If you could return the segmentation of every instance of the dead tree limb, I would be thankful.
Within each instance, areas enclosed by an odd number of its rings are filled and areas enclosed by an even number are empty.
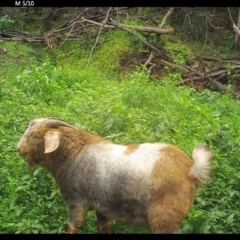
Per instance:
[[[209,75],[205,73],[202,73],[197,70],[190,67],[186,65],[184,67],[191,72],[195,73],[196,75],[201,77],[204,78],[208,79],[212,84],[216,86],[218,90],[222,92],[226,91],[226,87],[222,84],[218,82],[214,79],[213,80],[210,76],[213,76],[211,75],[209,76]]]
[[[57,30],[62,29],[70,25],[74,22],[83,15],[81,14],[83,13],[79,14],[75,16],[74,16],[70,19],[66,21],[66,22],[59,26],[54,30]]]
[[[183,72],[188,72],[185,68],[177,65],[173,63],[171,63],[162,59],[161,58],[160,62],[165,65],[169,66],[173,68],[176,68],[182,71]]]
[[[220,75],[224,73],[227,73],[227,69],[222,69],[224,70],[221,69],[217,69],[219,70],[216,70],[208,72],[208,74],[211,78],[213,76],[214,77]],[[231,69],[234,70],[240,69],[240,65],[235,65],[231,66]]]
[[[217,61],[225,63],[230,63],[238,65],[240,65],[240,62],[232,61],[231,62],[229,58],[229,60],[217,58],[205,56],[198,55],[194,55],[198,58],[203,59],[207,61]]]
[[[163,28],[163,27],[166,22],[167,18],[169,18],[172,13],[173,13],[174,9],[175,8],[170,8],[166,15],[164,17],[160,25],[159,24],[159,28]],[[154,57],[154,51],[151,51],[150,55],[148,59],[145,63],[144,65],[146,66],[151,62]],[[161,34],[157,34],[156,36],[155,34],[154,40],[154,44],[155,44],[159,41],[160,35]]]
[[[240,34],[236,33],[234,44],[235,44],[235,47],[239,46],[239,35]],[[237,28],[240,29],[240,9],[239,7],[239,12],[238,19]]]
[[[177,86],[181,86],[188,82],[199,81],[204,81],[207,79],[200,77],[192,77],[194,78],[189,78],[184,80],[176,85]],[[214,80],[217,81],[218,81],[224,77],[226,77],[226,74],[224,74],[220,75],[217,79]]]
[[[83,17],[81,19],[84,21],[94,24],[100,26],[102,26],[102,23],[98,23],[98,22],[87,19]],[[114,26],[108,25],[106,24],[102,27],[115,28]]]
[[[76,21],[72,23],[66,27],[62,28],[57,28],[50,31],[46,33],[46,34],[50,35],[58,32],[63,31],[71,27],[74,27],[77,23],[81,23],[84,21]]]
[[[63,42],[60,44],[58,48],[60,48],[64,43],[64,41],[65,43],[71,33],[74,27],[74,25],[73,25],[70,31],[67,35]]]
[[[90,64],[90,60],[93,52],[98,42],[99,37],[102,29],[107,22],[109,17],[109,14],[112,8],[113,7],[110,7],[107,13],[106,17],[103,21],[102,24],[99,29],[98,34],[93,47],[92,47],[88,61],[87,66]]]
[[[228,73],[227,72],[227,71],[225,68],[224,70],[220,70],[216,71],[213,72],[213,71],[205,73],[210,77],[214,77],[224,74]]]
[[[239,30],[240,24],[240,7],[239,10],[239,14],[237,27],[235,24],[232,18],[231,13],[229,8],[228,6],[228,10],[231,21],[233,25],[233,28],[236,33],[236,35],[234,43],[235,44],[238,44],[240,33],[240,28]],[[238,45],[234,45],[236,46]]]
[[[151,27],[136,26],[121,24],[121,26],[134,29],[138,31],[147,32],[162,34],[166,34],[171,33],[175,30],[171,29],[162,29]],[[82,20],[98,25],[102,26],[100,25],[102,24],[95,21],[89,20],[83,17],[82,16]],[[117,27],[105,24],[104,27],[112,28],[116,28]]]
[[[82,46],[74,50],[67,53],[62,54],[62,56],[65,56],[73,53],[80,50],[81,48],[82,50]]]
[[[166,34],[171,33],[175,30],[173,29],[164,29],[152,27],[135,26],[130,25],[121,24],[123,27],[132,28],[138,31],[147,32],[155,33],[160,34]]]
[[[183,85],[188,82],[193,81],[197,81],[203,79],[202,77],[191,77],[193,78],[188,78],[177,84],[177,86],[179,86]]]

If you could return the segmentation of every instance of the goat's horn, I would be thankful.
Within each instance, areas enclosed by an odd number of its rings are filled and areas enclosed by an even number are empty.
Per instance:
[[[53,127],[63,126],[68,127],[74,129],[75,129],[74,127],[63,121],[59,119],[53,118],[48,118],[48,119],[47,123],[48,127],[52,127],[55,128]]]

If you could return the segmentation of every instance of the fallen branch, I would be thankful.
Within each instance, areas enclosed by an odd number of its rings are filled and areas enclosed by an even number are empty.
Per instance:
[[[188,82],[192,81],[205,80],[201,77],[194,77],[190,78],[183,80],[179,83],[175,86],[179,86],[183,85]]]
[[[216,69],[218,70],[211,71],[207,73],[209,75],[207,76],[213,77],[223,74],[227,73],[228,70],[226,69],[221,70],[223,69]],[[231,70],[240,69],[240,65],[233,65],[232,67],[231,65]]]
[[[67,35],[63,42],[60,44],[58,48],[59,48],[65,43],[72,31],[74,27],[74,25],[73,25],[70,31]]]
[[[157,33],[160,34],[166,34],[171,33],[175,30],[171,29],[162,29],[151,27],[136,26],[121,24],[121,26],[129,28],[132,28],[138,31],[147,32]],[[103,24],[90,20],[87,19],[83,17],[81,19],[84,21],[92,23],[96,25],[100,25],[100,26]],[[117,28],[114,26],[105,24],[104,28],[105,27],[112,28]]]
[[[65,56],[73,53],[77,51],[78,51],[83,48],[82,46],[72,51],[62,54],[62,56]]]
[[[219,75],[227,73],[227,70],[220,70],[216,72],[212,72],[212,71],[207,73],[208,76],[211,77],[215,77]]]
[[[175,30],[173,29],[163,29],[152,27],[147,27],[137,26],[127,25],[121,24],[123,27],[132,28],[136,30],[146,32],[150,32],[160,34],[168,34],[173,32]]]
[[[187,72],[187,70],[183,67],[177,65],[173,63],[171,63],[162,59],[161,58],[160,62],[165,65],[175,68],[176,68],[184,72]]]
[[[192,72],[193,72],[197,75],[203,78],[205,78],[211,82],[211,83],[217,87],[219,91],[224,92],[226,91],[226,87],[222,84],[218,82],[214,79],[210,78],[214,75],[210,74],[212,75],[205,74],[207,73],[202,73],[197,70],[194,69],[188,66],[185,66],[185,68]]]
[[[98,42],[99,37],[102,29],[108,20],[110,11],[111,11],[112,7],[110,7],[107,13],[106,17],[102,23],[99,29],[99,31],[93,47],[92,47],[88,61],[87,66],[89,65],[92,54]]]
[[[81,14],[83,13],[79,14],[66,21],[66,22],[59,26],[54,30],[57,30],[62,29],[68,26],[69,25],[70,25],[74,22],[83,15]]]
[[[96,25],[101,26],[102,26],[102,23],[100,23],[87,19],[83,17],[81,19],[84,21],[89,22]],[[114,28],[116,27],[114,26],[113,26],[105,24],[103,27]]]
[[[163,28],[164,24],[166,23],[167,17],[168,19],[174,10],[174,8],[170,8],[170,9],[164,17],[160,25],[159,24],[159,28]],[[146,61],[144,65],[146,66],[151,62],[154,57],[154,51],[151,51],[150,55],[147,61]],[[158,41],[160,37],[160,36],[158,33],[154,38],[154,43],[155,45]]]
[[[231,61],[223,59],[210,57],[205,56],[195,55],[198,59],[199,58],[203,59],[207,61],[217,61],[226,63],[230,63],[238,65],[239,64],[240,66],[240,62]]]
[[[78,23],[82,23],[84,21],[78,21],[74,22],[71,24],[64,28],[57,28],[50,31],[44,34],[47,35],[51,35],[58,32],[63,31],[71,27],[75,27],[73,26]]]

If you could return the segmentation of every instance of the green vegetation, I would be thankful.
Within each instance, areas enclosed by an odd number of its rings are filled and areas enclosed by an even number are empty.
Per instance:
[[[175,63],[178,65],[182,65],[186,64],[186,61],[192,58],[192,53],[189,47],[190,46],[185,45],[182,43],[170,43],[172,44],[166,43],[166,49],[169,53],[175,60]]]
[[[86,66],[94,41],[81,40],[78,44],[67,42],[59,48],[53,52],[43,51],[25,44],[18,44],[11,42],[5,42],[0,46],[8,48],[8,55],[5,60],[0,62],[1,66],[0,93],[0,159],[0,233],[65,233],[67,218],[67,208],[51,175],[42,167],[30,172],[25,167],[25,161],[16,155],[16,145],[20,137],[25,130],[30,120],[34,118],[52,116],[60,118],[72,124],[121,144],[152,142],[167,142],[177,146],[191,155],[194,146],[199,143],[208,143],[215,152],[212,176],[206,187],[199,191],[192,210],[180,230],[184,233],[238,233],[240,228],[240,184],[239,162],[240,132],[239,124],[240,118],[240,103],[232,99],[228,94],[224,95],[206,90],[199,93],[192,88],[174,86],[175,80],[181,77],[179,73],[170,74],[162,83],[151,78],[147,69],[139,67],[132,73],[126,74],[122,77],[121,82],[117,81],[119,62],[124,53],[134,48],[133,38],[126,33],[116,30],[101,36],[100,45],[92,56],[90,66]],[[179,63],[183,63],[191,55],[191,51],[184,45],[177,44],[173,46],[169,45],[168,50],[177,54]],[[113,222],[112,232],[117,233],[149,233],[149,230],[134,228],[119,223]],[[85,225],[81,228],[80,233],[97,233],[96,221],[94,212],[89,212]],[[70,54],[65,54],[78,48],[80,49]]]
[[[3,30],[9,29],[14,23],[14,21],[10,19],[7,15],[0,17],[0,29]]]

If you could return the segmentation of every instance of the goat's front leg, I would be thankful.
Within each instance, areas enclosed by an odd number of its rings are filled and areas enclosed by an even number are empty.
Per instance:
[[[83,224],[86,218],[87,213],[89,208],[87,207],[89,206],[77,205],[73,205],[69,207],[69,213],[68,224],[68,228],[67,233],[69,234],[73,234],[77,233],[79,229]]]

